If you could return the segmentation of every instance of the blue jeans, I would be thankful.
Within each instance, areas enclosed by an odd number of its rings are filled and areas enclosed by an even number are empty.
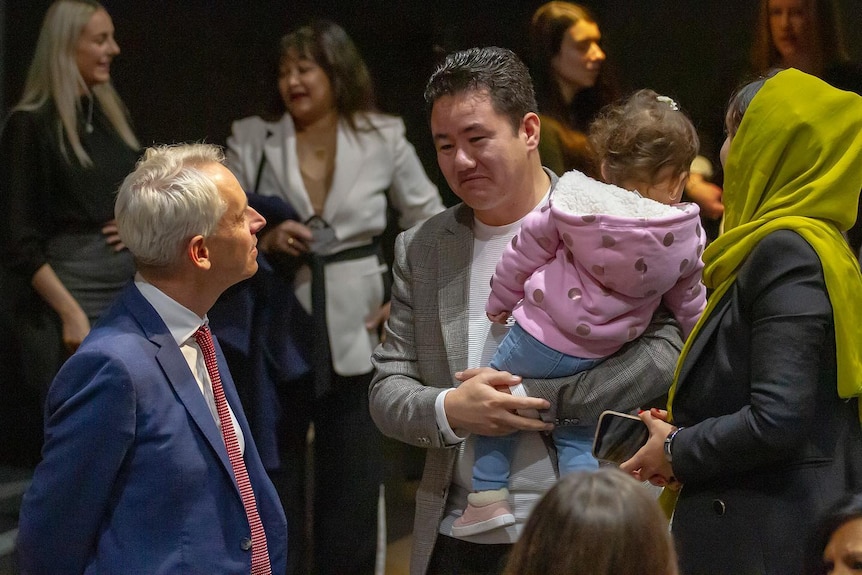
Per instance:
[[[528,378],[553,379],[572,375],[593,368],[605,358],[592,359],[580,358],[564,354],[545,345],[526,332],[516,322],[500,344],[490,363],[491,367]],[[503,436],[487,436],[477,435],[475,443],[475,459],[473,469],[473,489],[477,491],[497,489],[507,487],[517,432]],[[577,470],[593,470],[598,468],[598,463],[591,454],[594,431],[594,426],[565,426],[555,428],[552,435],[558,454],[559,466],[561,475]]]
[[[515,323],[510,329],[496,351],[490,362],[492,368],[509,372],[526,378],[537,379],[553,379],[568,376],[591,369],[600,363],[605,358],[581,358],[564,354],[544,344],[535,338]]]

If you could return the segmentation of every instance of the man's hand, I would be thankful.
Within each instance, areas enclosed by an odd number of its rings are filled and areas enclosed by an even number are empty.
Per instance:
[[[455,373],[456,378],[463,383],[444,397],[444,408],[450,425],[455,432],[464,431],[492,436],[505,435],[518,430],[533,431],[552,431],[553,425],[539,420],[521,416],[514,412],[524,409],[542,410],[549,408],[549,404],[545,399],[526,397],[515,397],[509,392],[508,387],[519,383],[522,378],[486,367]]]
[[[722,218],[724,211],[724,207],[722,203],[722,189],[718,186],[705,179],[701,174],[695,173],[691,173],[685,189],[688,196],[693,201],[700,207],[702,215],[709,219],[715,220]]]
[[[668,435],[675,427],[666,422],[667,412],[663,410],[653,409],[649,411],[640,412],[639,416],[649,429],[650,436],[645,445],[630,459],[620,464],[620,469],[630,474],[637,479],[662,487],[678,485],[673,473],[673,469],[664,454],[664,442]]]

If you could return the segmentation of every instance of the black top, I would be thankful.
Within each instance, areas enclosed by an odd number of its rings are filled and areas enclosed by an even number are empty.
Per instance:
[[[673,526],[681,574],[740,574],[790,575],[802,572],[806,542],[820,516],[845,493],[862,490],[862,444],[856,398],[848,401],[838,397],[834,312],[826,287],[821,261],[812,247],[793,230],[777,230],[767,235],[752,249],[733,283],[694,338],[681,367],[673,412],[675,425],[684,427],[673,440],[673,472],[684,485],[674,512]]]
[[[862,66],[852,62],[841,62],[831,66],[825,70],[822,79],[831,85],[842,90],[851,91],[862,96]]]
[[[132,171],[140,152],[131,148],[122,140],[95,100],[93,108],[92,132],[88,133],[82,121],[79,128],[82,145],[94,163],[89,167],[81,166],[63,131],[66,154],[60,147],[61,128],[53,101],[34,111],[13,111],[7,119],[0,138],[0,246],[3,264],[29,279],[46,262],[45,245],[49,238],[63,232],[98,232],[104,223],[114,218],[114,202],[116,191],[126,175]],[[89,98],[81,100],[85,116],[89,106]]]

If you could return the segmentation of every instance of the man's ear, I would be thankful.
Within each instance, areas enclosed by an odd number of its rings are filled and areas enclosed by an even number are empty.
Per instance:
[[[200,235],[196,235],[189,240],[187,247],[187,254],[189,259],[193,265],[201,269],[209,269],[211,265],[209,255],[204,236]]]
[[[540,120],[538,115],[533,112],[528,112],[524,117],[522,121],[523,128],[526,138],[527,148],[534,149],[538,147],[540,139]]]

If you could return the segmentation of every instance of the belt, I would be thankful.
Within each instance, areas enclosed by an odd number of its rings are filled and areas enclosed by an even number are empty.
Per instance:
[[[330,263],[354,260],[376,255],[381,263],[384,262],[382,248],[378,237],[370,244],[349,249],[330,255],[308,254],[308,262],[311,272],[311,278],[312,332],[313,340],[311,364],[314,375],[315,398],[319,398],[331,391],[333,372],[331,352],[329,340],[326,310],[325,266]]]

